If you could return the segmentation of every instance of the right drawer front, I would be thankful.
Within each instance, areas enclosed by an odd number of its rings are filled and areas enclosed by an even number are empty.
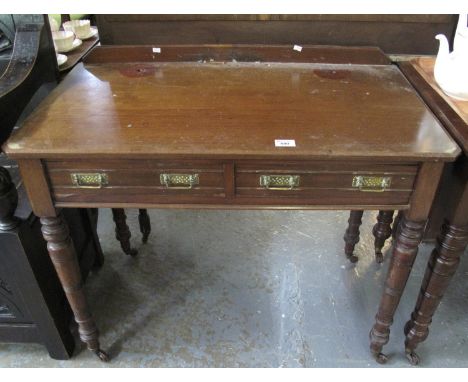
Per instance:
[[[295,200],[313,203],[319,205],[346,204],[353,205],[358,199],[363,203],[374,204],[384,203],[397,204],[407,204],[413,189],[414,183],[418,168],[416,165],[380,165],[352,163],[271,163],[257,164],[237,164],[236,169],[236,196],[240,198],[262,198],[274,203],[284,204],[286,200]]]

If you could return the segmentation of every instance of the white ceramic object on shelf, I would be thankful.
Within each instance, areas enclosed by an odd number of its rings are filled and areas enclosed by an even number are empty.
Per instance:
[[[60,26],[58,22],[52,17],[49,15],[48,17],[49,21],[50,29],[53,33],[54,32],[58,31]]]
[[[82,45],[82,40],[80,39],[74,39],[74,40],[71,47],[67,49],[59,50],[57,50],[58,52],[63,53],[67,53],[72,51],[78,47]]]
[[[467,14],[460,15],[454,42],[454,48],[453,52],[449,53],[449,43],[445,35],[439,33],[435,38],[439,40],[439,49],[436,60],[434,70],[434,76],[436,81],[443,91],[449,96],[459,100],[468,101],[468,41]]]
[[[58,66],[60,66],[66,63],[68,58],[66,55],[61,54],[57,54],[57,60]]]
[[[88,35],[84,35],[86,36],[79,38],[82,40],[86,40],[93,37],[97,35],[98,33],[97,27],[91,27],[90,32]]]
[[[58,52],[64,52],[69,50],[73,48],[75,37],[74,33],[69,31],[54,31],[56,32],[52,32],[52,35],[54,43]]]
[[[80,39],[84,39],[89,38],[91,33],[90,20],[73,20],[63,23],[63,26],[64,30],[73,32],[76,36],[76,37]]]
[[[468,14],[460,14],[459,17],[456,32],[455,34],[453,48],[454,46],[454,51],[465,51],[465,55],[468,50],[468,25],[467,27],[468,21]]]

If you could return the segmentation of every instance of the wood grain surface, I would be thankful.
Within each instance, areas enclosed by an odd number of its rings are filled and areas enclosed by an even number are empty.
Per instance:
[[[384,160],[452,160],[460,152],[456,145],[395,66],[384,65],[216,61],[186,62],[151,62],[79,64],[41,105],[3,148],[11,157],[118,157],[179,157],[196,156],[209,158],[342,159],[346,158]],[[275,139],[295,139],[296,147],[275,147]]]

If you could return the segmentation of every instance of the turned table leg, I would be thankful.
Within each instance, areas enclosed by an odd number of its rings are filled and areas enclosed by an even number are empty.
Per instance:
[[[375,323],[370,332],[370,349],[377,362],[384,364],[387,360],[387,356],[381,352],[383,347],[389,340],[390,327],[393,322],[393,318],[409,276],[418,251],[418,247],[422,239],[423,233],[442,172],[444,164],[436,162],[424,162],[419,170],[414,190],[411,197],[409,210],[404,211],[397,229],[395,242],[393,246],[391,258],[383,292],[375,319]]]
[[[437,244],[432,253],[427,267],[417,302],[410,319],[405,326],[405,333],[406,337],[405,346],[405,350],[407,357],[412,364],[419,364],[419,358],[415,352],[416,346],[427,338],[429,331],[429,326],[432,321],[432,318],[450,282],[458,267],[460,261],[460,257],[463,253],[468,243],[468,224],[464,226],[449,225],[447,221],[443,226],[440,234],[437,240]]]
[[[422,239],[425,222],[418,222],[409,220],[405,215],[402,219],[399,230],[393,250],[390,266],[387,277],[384,291],[376,318],[376,321],[370,333],[371,351],[378,363],[385,363],[388,359],[382,352],[382,348],[389,341],[390,327],[393,322],[394,314],[398,305],[405,286],[418,251],[418,246]]]
[[[42,232],[44,237],[47,242],[47,246],[50,257],[56,270],[79,328],[79,333],[81,340],[87,344],[88,349],[96,354],[102,361],[108,361],[108,357],[106,353],[100,349],[98,329],[91,315],[83,289],[83,285],[78,262],[74,247],[70,237],[68,228],[63,218],[61,212],[57,216],[40,218],[42,225]]]
[[[139,221],[140,231],[142,234],[142,242],[145,243],[148,241],[148,238],[151,232],[151,224],[150,219],[148,213],[146,209],[139,209],[139,218],[138,216]]]
[[[385,244],[385,241],[391,236],[392,232],[391,224],[393,220],[394,211],[379,211],[377,218],[377,222],[373,228],[373,233],[375,238],[374,242],[376,263],[383,263],[383,258],[382,249]]]
[[[355,245],[359,242],[360,236],[359,228],[362,223],[363,210],[355,210],[350,212],[350,216],[348,220],[348,227],[346,231],[344,236],[345,246],[345,254],[347,258],[353,263],[358,262],[358,257],[353,253],[354,251]]]
[[[432,318],[450,282],[458,267],[461,256],[468,245],[468,160],[467,156],[462,156],[455,163],[452,169],[451,177],[446,180],[443,186],[450,189],[450,199],[446,201],[445,221],[441,228],[435,247],[432,252],[426,268],[425,274],[415,308],[405,327],[405,350],[408,360],[413,364],[419,364],[419,358],[415,351],[416,347],[427,338]]]
[[[126,222],[126,215],[124,209],[118,208],[113,208],[112,211],[114,221],[116,225],[115,231],[116,235],[116,239],[120,242],[122,250],[128,255],[133,256],[137,255],[138,251],[132,248],[130,243],[131,233],[129,228]]]

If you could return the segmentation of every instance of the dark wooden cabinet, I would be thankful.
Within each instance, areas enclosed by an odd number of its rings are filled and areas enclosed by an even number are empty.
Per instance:
[[[24,189],[24,185],[20,177],[17,164],[0,153],[0,342],[37,342],[45,345],[53,358],[67,359],[71,356],[74,346],[74,339],[69,327],[72,317],[71,311],[53,266],[48,255],[46,243],[43,239],[39,220],[33,213]],[[50,32],[45,28],[43,15],[0,15],[0,26],[9,31],[9,37],[15,41],[14,48],[3,52],[0,57],[0,68],[2,75],[0,79],[0,143],[6,139],[15,126],[20,126],[29,113],[56,84],[57,76],[57,67]],[[77,252],[83,277],[87,275],[91,267],[102,264],[103,258],[96,232],[97,218],[97,210],[71,209],[66,211],[64,216],[70,227],[73,241],[77,247]]]
[[[0,156],[0,164],[8,169],[18,187],[18,207],[16,211],[16,225],[10,230],[0,230],[0,342],[32,342],[44,344],[51,357],[57,359],[68,359],[72,355],[75,344],[70,328],[72,317],[71,311],[53,266],[48,255],[46,243],[42,237],[39,219],[33,214],[19,176],[16,164]],[[77,248],[82,273],[85,278],[92,267],[101,265],[103,260],[102,254],[96,234],[97,210],[69,209],[64,214],[71,231],[71,236]]]
[[[281,44],[359,46],[378,46],[387,54],[434,54],[439,46],[433,37],[440,32],[451,37],[455,30],[457,16],[445,14],[394,14],[390,15],[380,14],[319,14],[231,15],[134,15],[96,15],[102,45],[165,44],[262,44],[270,45]]]

